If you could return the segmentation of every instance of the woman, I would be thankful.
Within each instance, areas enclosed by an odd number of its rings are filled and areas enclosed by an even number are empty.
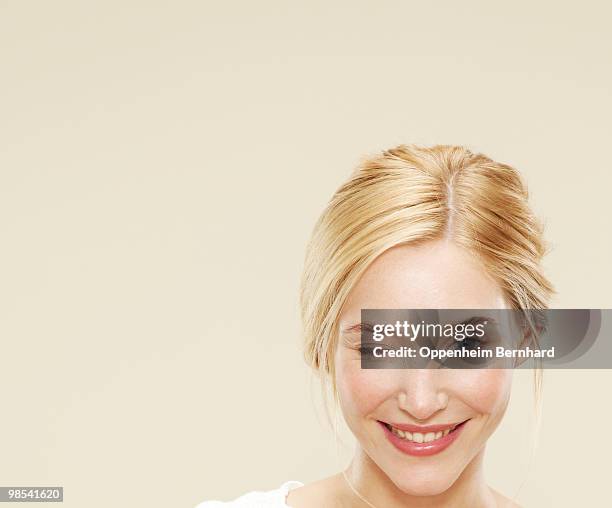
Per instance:
[[[460,146],[429,146],[401,145],[364,160],[333,197],[317,223],[308,246],[300,296],[306,361],[319,373],[324,387],[329,388],[356,440],[356,451],[350,464],[343,472],[307,485],[289,480],[275,490],[250,492],[227,504],[209,500],[197,508],[232,507],[372,507],[379,508],[414,507],[511,507],[519,506],[485,483],[483,461],[487,441],[501,421],[510,398],[512,369],[361,369],[359,325],[363,309],[545,309],[554,290],[542,272],[541,260],[545,252],[541,227],[529,208],[527,190],[516,169]],[[538,389],[541,372],[536,371],[535,382]]]

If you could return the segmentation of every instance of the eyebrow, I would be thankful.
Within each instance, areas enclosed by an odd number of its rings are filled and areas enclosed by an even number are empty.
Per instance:
[[[473,316],[469,318],[454,324],[468,324],[475,323],[490,322],[494,324],[497,324],[497,320],[495,318],[488,316]]]

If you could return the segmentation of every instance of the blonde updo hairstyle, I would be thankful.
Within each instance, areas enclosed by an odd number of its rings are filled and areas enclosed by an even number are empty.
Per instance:
[[[336,404],[338,396],[335,380],[334,354],[338,336],[338,321],[347,296],[367,267],[382,253],[398,244],[412,244],[428,240],[447,238],[470,251],[480,259],[489,273],[499,284],[511,307],[515,309],[546,309],[555,290],[542,272],[541,262],[546,250],[543,238],[543,228],[529,207],[527,187],[517,170],[506,164],[495,161],[481,153],[474,153],[462,146],[440,145],[429,147],[414,145],[399,145],[363,160],[335,193],[316,223],[307,247],[300,291],[300,302],[305,360],[322,378],[325,398],[325,387],[331,388]],[[534,371],[536,404],[541,390],[542,374],[539,368]]]

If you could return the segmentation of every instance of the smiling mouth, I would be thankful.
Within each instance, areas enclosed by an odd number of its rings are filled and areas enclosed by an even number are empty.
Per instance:
[[[418,432],[416,431],[412,432],[394,427],[386,422],[380,422],[394,435],[403,440],[416,443],[425,443],[434,442],[441,439],[454,432],[461,426],[467,422],[467,420],[460,423],[454,424],[444,429],[440,429],[435,432],[432,431],[428,432]]]

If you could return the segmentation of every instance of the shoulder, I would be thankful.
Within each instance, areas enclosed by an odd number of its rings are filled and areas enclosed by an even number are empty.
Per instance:
[[[284,482],[279,488],[264,491],[262,490],[253,491],[242,495],[234,500],[226,501],[211,500],[200,503],[194,508],[287,508],[285,500],[290,491],[303,486],[301,482],[293,480]]]

